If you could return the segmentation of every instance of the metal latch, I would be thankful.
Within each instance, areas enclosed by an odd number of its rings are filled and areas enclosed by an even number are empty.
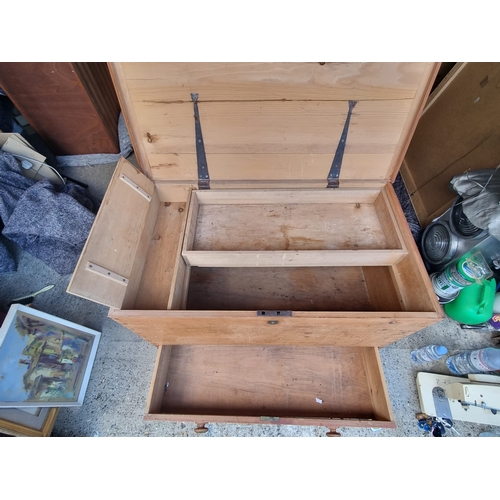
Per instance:
[[[353,109],[357,103],[357,101],[349,101],[349,109],[346,120],[340,140],[336,151],[327,180],[327,188],[339,188],[339,178],[346,144],[350,121]]]
[[[268,310],[258,310],[257,312],[257,316],[269,316],[273,317],[278,316],[292,316],[292,311]]]
[[[191,98],[194,104],[195,132],[196,148],[198,172],[198,189],[203,190],[210,189],[210,180],[202,133],[198,107],[197,103],[198,97],[198,93],[191,93]]]

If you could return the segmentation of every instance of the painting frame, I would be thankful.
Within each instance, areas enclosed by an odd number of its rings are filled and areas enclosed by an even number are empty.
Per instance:
[[[100,339],[102,333],[18,303],[10,307],[0,331],[0,408],[51,407],[82,406],[85,396]]]
[[[33,415],[28,414],[17,408],[0,408],[0,433],[10,436],[19,437],[49,437],[54,426],[59,410],[59,408],[48,407],[46,408],[40,408],[40,413]]]

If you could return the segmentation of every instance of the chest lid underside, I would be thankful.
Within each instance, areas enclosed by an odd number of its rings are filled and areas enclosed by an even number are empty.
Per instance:
[[[196,187],[199,176],[195,127],[195,107],[192,94],[197,94],[197,105],[211,188],[245,185],[285,187],[298,183],[303,187],[325,187],[349,112],[349,102],[355,102],[350,119],[340,175],[341,183],[366,181],[384,183],[395,178],[439,66],[435,63],[309,63],[110,63],[110,68],[141,170],[154,182],[166,183]]]

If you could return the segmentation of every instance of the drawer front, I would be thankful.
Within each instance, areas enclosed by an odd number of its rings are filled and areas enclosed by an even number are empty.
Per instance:
[[[155,345],[169,343],[177,345],[291,345],[358,346],[383,346],[407,336],[436,322],[436,315],[423,313],[418,315],[409,313],[334,313],[291,312],[292,316],[264,316],[245,311],[120,311],[116,310],[111,312],[110,317]]]
[[[145,416],[147,420],[242,423],[255,424],[319,425],[334,429],[338,427],[376,427],[395,428],[394,420],[377,348],[361,347],[275,347],[255,346],[241,347],[219,346],[160,346],[158,353]]]

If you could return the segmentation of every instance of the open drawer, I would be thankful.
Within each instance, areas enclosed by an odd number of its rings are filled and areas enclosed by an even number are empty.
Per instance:
[[[392,186],[379,189],[299,190],[253,190],[194,192],[186,202],[169,202],[153,183],[122,158],[118,166],[68,289],[72,293],[111,306],[111,317],[156,345],[198,344],[203,345],[294,345],[383,346],[440,320],[442,314]]]
[[[160,346],[158,353],[145,418],[149,420],[178,421],[194,421],[200,425],[196,432],[203,432],[202,424],[210,422],[278,424],[327,426],[333,433],[337,427],[375,427],[394,428],[395,426],[377,349],[368,347],[304,347],[282,346]]]

